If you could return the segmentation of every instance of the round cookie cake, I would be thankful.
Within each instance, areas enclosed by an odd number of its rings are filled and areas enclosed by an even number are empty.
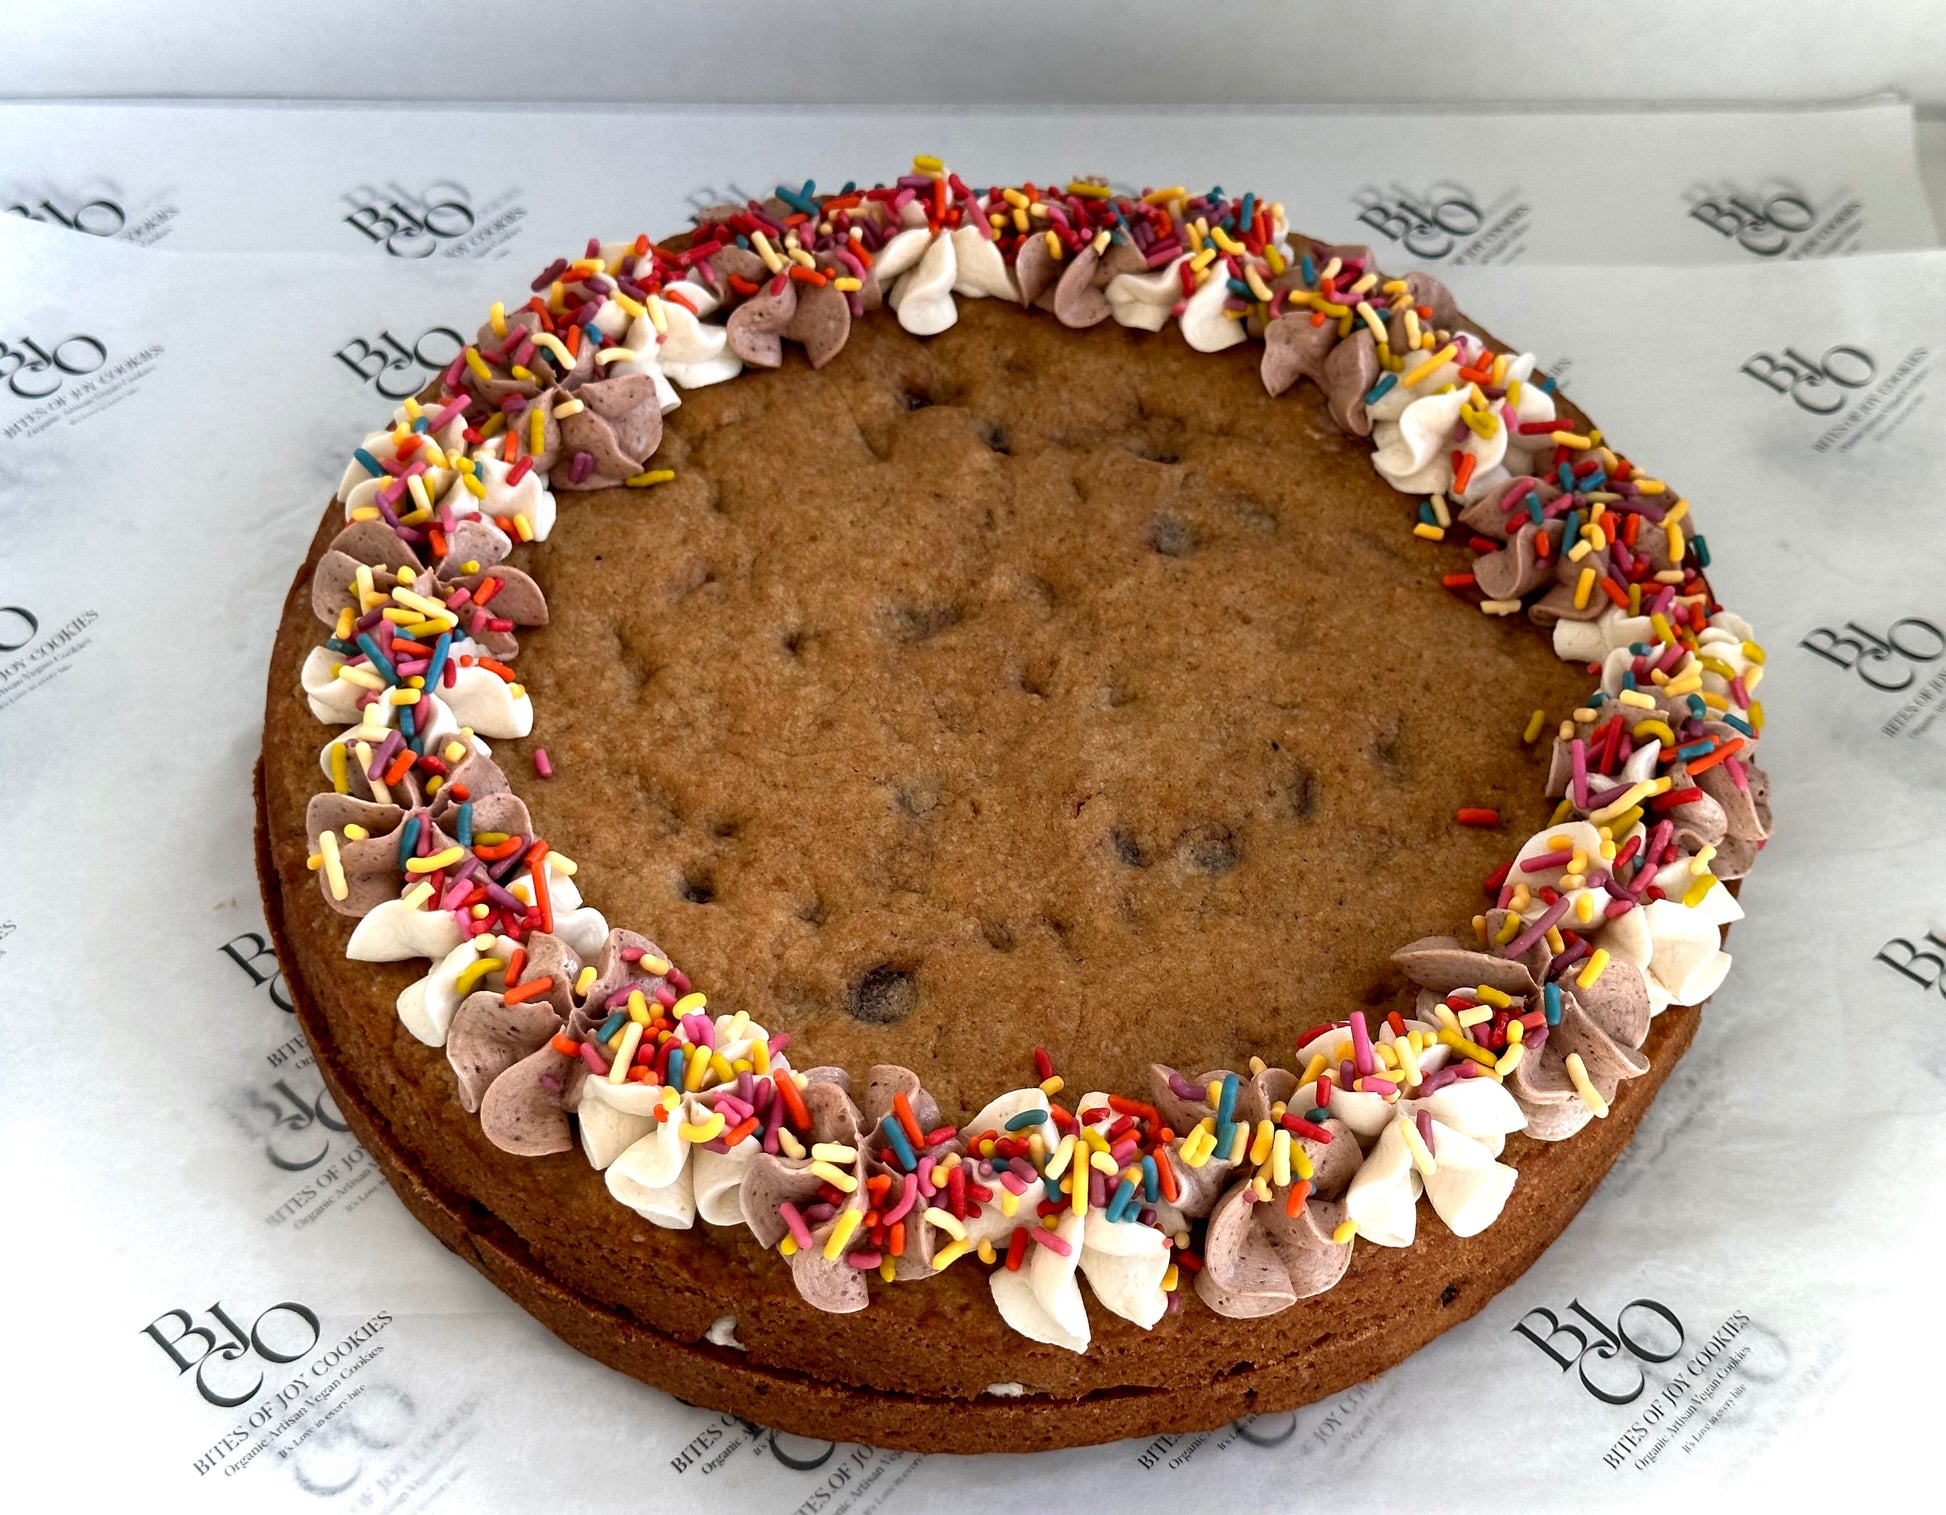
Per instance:
[[[1168,187],[1128,196],[1092,180],[978,190],[923,157],[896,184],[714,207],[677,238],[590,245],[492,313],[452,368],[357,446],[291,594],[273,656],[259,784],[259,857],[267,911],[305,1029],[342,1112],[421,1221],[575,1347],[690,1400],[803,1434],[933,1450],[1027,1450],[1206,1426],[1327,1396],[1392,1364],[1480,1307],[1558,1235],[1625,1144],[1730,964],[1721,939],[1769,822],[1752,631],[1714,599],[1686,500],[1614,449],[1534,367],[1462,318],[1439,283],[1288,232],[1276,202]]]

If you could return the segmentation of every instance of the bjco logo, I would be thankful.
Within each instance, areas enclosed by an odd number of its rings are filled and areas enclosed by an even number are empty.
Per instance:
[[[1825,627],[1814,628],[1798,645],[1843,670],[1853,671],[1872,688],[1893,694],[1909,688],[1918,676],[1919,666],[1937,661],[1946,654],[1946,632],[1933,623],[1917,617],[1904,617],[1890,625],[1882,637],[1848,621],[1841,632]]]
[[[1567,1309],[1586,1324],[1587,1330],[1543,1307],[1527,1311],[1512,1329],[1535,1345],[1564,1372],[1575,1371],[1587,1392],[1605,1404],[1626,1405],[1640,1397],[1648,1384],[1644,1365],[1662,1365],[1677,1356],[1684,1343],[1684,1329],[1675,1314],[1663,1304],[1649,1299],[1636,1299],[1623,1306],[1611,1328],[1575,1299]],[[1547,1328],[1544,1335],[1529,1324],[1538,1318]]]
[[[1928,931],[1919,944],[1903,938],[1896,938],[1886,943],[1875,956],[1875,961],[1882,962],[1927,991],[1936,990],[1946,998],[1946,954],[1946,941],[1933,931]]]
[[[333,355],[384,397],[397,400],[415,395],[425,388],[432,376],[448,366],[466,345],[464,337],[450,328],[434,327],[423,332],[409,344],[383,330],[373,341],[356,337],[336,351]]]
[[[1768,353],[1753,354],[1739,369],[1777,394],[1787,396],[1801,409],[1817,415],[1831,415],[1849,403],[1849,392],[1862,388],[1874,378],[1877,366],[1871,355],[1858,347],[1840,344],[1827,349],[1819,360],[1815,361],[1786,346],[1781,356]]]
[[[37,635],[39,624],[37,616],[23,606],[5,606],[0,608],[0,652],[13,652],[25,646]]]
[[[1485,220],[1471,191],[1451,182],[1442,182],[1417,195],[1397,189],[1389,194],[1374,187],[1363,188],[1353,198],[1362,208],[1356,220],[1421,259],[1434,262],[1451,254],[1462,240],[1479,232]]]
[[[343,221],[392,256],[413,259],[429,257],[441,242],[462,236],[474,229],[475,219],[467,189],[453,180],[435,181],[416,196],[394,183],[382,190],[363,185],[343,196],[353,208]]]
[[[126,226],[126,212],[115,200],[98,198],[76,205],[71,211],[65,210],[50,196],[33,205],[16,202],[5,207],[5,212],[34,221],[59,225],[71,230],[102,238],[113,237]]]
[[[1721,236],[1731,239],[1747,251],[1761,257],[1775,257],[1787,251],[1795,237],[1813,228],[1818,214],[1805,196],[1793,190],[1783,190],[1764,197],[1737,192],[1717,197],[1700,198],[1691,203],[1690,216]]]
[[[68,377],[79,377],[94,373],[106,362],[106,347],[92,335],[72,334],[46,348],[33,339],[22,338],[0,341],[0,378],[17,397],[34,400],[47,398],[57,392]]]
[[[314,1349],[322,1333],[319,1318],[311,1309],[292,1301],[276,1303],[259,1313],[246,1332],[218,1302],[207,1307],[207,1324],[198,1325],[191,1312],[177,1308],[166,1312],[142,1330],[177,1367],[178,1375],[193,1373],[199,1395],[211,1405],[232,1408],[248,1401],[261,1390],[265,1373],[249,1359],[268,1364],[287,1365]]]

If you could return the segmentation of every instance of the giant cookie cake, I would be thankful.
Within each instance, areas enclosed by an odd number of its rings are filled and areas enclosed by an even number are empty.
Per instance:
[[[1188,1428],[1313,1400],[1384,1369],[1479,1308],[1559,1233],[1618,1154],[1730,965],[1721,937],[1769,824],[1752,631],[1716,602],[1688,502],[1635,464],[1423,274],[1382,274],[1369,251],[1288,234],[1278,203],[1173,187],[1127,196],[1094,181],[977,189],[925,158],[894,184],[712,207],[679,237],[587,246],[492,313],[439,381],[357,444],[288,602],[272,663],[259,791],[265,902],[304,1025],[342,1111],[419,1219],[571,1344],[681,1397],[818,1437],[932,1449],[1032,1449]]]

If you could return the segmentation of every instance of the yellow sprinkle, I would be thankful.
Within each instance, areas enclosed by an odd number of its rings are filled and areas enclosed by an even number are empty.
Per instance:
[[[411,873],[422,874],[433,872],[456,865],[466,857],[466,850],[456,845],[437,853],[426,856],[407,858],[406,870]]]
[[[1585,449],[1593,445],[1589,437],[1562,430],[1558,430],[1550,434],[1550,441],[1555,445],[1578,449]]]
[[[841,1143],[829,1142],[820,1142],[813,1145],[810,1150],[813,1160],[835,1163],[849,1163],[855,1160],[857,1153],[853,1147]]]
[[[1614,801],[1591,814],[1589,819],[1597,826],[1609,823],[1658,791],[1654,781],[1642,781],[1633,785]]]
[[[856,1191],[857,1183],[855,1176],[827,1160],[813,1160],[808,1170],[842,1192],[849,1193]]]
[[[638,488],[650,487],[670,482],[677,477],[674,469],[654,469],[628,476],[624,480],[625,486]]]
[[[835,1261],[844,1253],[853,1234],[857,1229],[863,1217],[863,1212],[856,1209],[847,1209],[839,1215],[823,1248],[823,1256],[830,1261]]]
[[[700,1012],[706,1008],[706,997],[701,991],[694,991],[678,999],[672,1007],[670,1013],[674,1018],[679,1019],[688,1014]]]
[[[1632,730],[1632,735],[1639,741],[1646,735],[1657,739],[1667,746],[1674,746],[1676,741],[1674,732],[1663,720],[1651,719],[1636,723]]]
[[[1706,873],[1701,877],[1684,892],[1683,902],[1686,906],[1693,907],[1700,905],[1717,881],[1713,875]]]
[[[1451,1031],[1442,1031],[1439,1035],[1440,1042],[1472,1060],[1490,1068],[1495,1065],[1495,1059],[1491,1053],[1471,1040]]]
[[[460,972],[455,981],[455,992],[462,998],[469,993],[478,982],[488,974],[503,970],[506,965],[502,958],[484,957],[469,965]]]
[[[1477,985],[1475,991],[1478,999],[1497,1008],[1508,1008],[1513,1004],[1510,996],[1488,985]]]
[[[1411,370],[1401,375],[1399,383],[1403,387],[1411,387],[1441,368],[1457,354],[1456,345],[1448,344]]]
[[[326,830],[320,834],[320,850],[323,870],[331,896],[334,900],[343,901],[348,897],[348,885],[344,872],[336,834],[332,831]]]
[[[1490,1008],[1483,1006],[1474,1006],[1458,1012],[1455,1019],[1462,1030],[1491,1021],[1493,1014]]]
[[[1591,989],[1600,978],[1610,959],[1610,952],[1605,948],[1596,948],[1585,965],[1576,978],[1577,986],[1583,989]]]
[[[1514,1071],[1520,1065],[1526,1049],[1520,1041],[1510,1039],[1510,1044],[1495,1062],[1495,1072],[1503,1079]],[[1510,1029],[1519,1028],[1520,1022],[1510,1022]]]
[[[1412,534],[1422,539],[1432,541],[1444,541],[1445,531],[1441,527],[1427,523],[1421,522],[1414,525]]]
[[[548,351],[558,362],[563,371],[571,371],[575,366],[575,361],[562,341],[551,333],[536,332],[531,335],[534,344]]]
[[[1356,1224],[1353,1220],[1347,1219],[1334,1228],[1332,1239],[1335,1244],[1342,1245],[1349,1244],[1357,1234]]]
[[[959,1239],[954,1240],[938,1250],[933,1256],[932,1263],[935,1272],[942,1271],[973,1249],[973,1242],[962,1235]],[[934,1210],[928,1212],[929,1215],[946,1213]]]
[[[778,1248],[779,1254],[787,1258],[794,1255],[799,1250],[794,1237],[787,1233],[781,1238]]]
[[[1578,1053],[1569,1053],[1566,1059],[1566,1070],[1579,1096],[1597,1118],[1605,1118],[1610,1108],[1593,1084]]]
[[[535,406],[529,413],[529,452],[537,457],[545,451],[545,407]]]
[[[1437,1171],[1437,1164],[1433,1154],[1426,1146],[1414,1121],[1402,1115],[1398,1120],[1397,1125],[1414,1165],[1422,1176],[1434,1176]]]
[[[643,1033],[643,1024],[629,1019],[620,1031],[620,1043],[615,1052],[608,1075],[609,1082],[613,1084],[624,1083],[631,1067]]]

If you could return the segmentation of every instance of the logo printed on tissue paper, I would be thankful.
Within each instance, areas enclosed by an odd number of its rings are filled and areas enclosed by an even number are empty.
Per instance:
[[[1813,628],[1797,645],[1843,670],[1856,672],[1867,685],[1882,692],[1895,693],[1908,689],[1919,675],[1919,666],[1946,657],[1946,632],[1932,622],[1910,615],[1893,622],[1881,637],[1852,622],[1847,622],[1842,632],[1826,627]]]
[[[1946,943],[1935,930],[1928,930],[1919,943],[1903,938],[1895,938],[1887,942],[1874,957],[1874,961],[1883,963],[1925,991],[1936,991],[1946,998]]]
[[[68,378],[94,374],[107,360],[107,351],[103,343],[93,336],[75,333],[54,342],[50,350],[31,338],[17,337],[9,341],[0,341],[0,377],[15,396],[31,400],[45,399],[56,393]]]
[[[1881,635],[1850,621],[1840,630],[1815,626],[1796,645],[1845,672],[1856,672],[1862,682],[1875,691],[1903,696],[1899,706],[1880,722],[1880,733],[1887,737],[1920,738],[1931,728],[1946,703],[1946,631],[1938,623],[1918,616],[1905,616],[1891,623]]]
[[[83,611],[49,634],[42,636],[40,616],[25,606],[0,606],[0,667],[0,710],[70,670],[72,660],[93,642],[86,630],[99,618],[94,609]]]
[[[260,933],[246,930],[222,944],[216,949],[228,958],[256,987],[265,988],[272,1003],[284,1013],[294,1013],[294,1004],[290,998],[282,970],[273,948]]]
[[[254,1356],[265,1364],[280,1365],[295,1362],[315,1347],[322,1333],[318,1315],[297,1301],[278,1302],[258,1313],[247,1331],[235,1321],[218,1300],[206,1308],[207,1324],[198,1325],[192,1312],[179,1308],[166,1311],[141,1330],[175,1364],[179,1376],[193,1372],[198,1394],[211,1405],[232,1409],[248,1401],[263,1387],[264,1371],[246,1360]],[[222,1375],[228,1382],[211,1382],[212,1370],[240,1365],[239,1371]],[[217,1326],[227,1334],[219,1340]]]
[[[1626,1405],[1640,1397],[1647,1385],[1646,1365],[1659,1365],[1675,1357],[1682,1349],[1685,1331],[1675,1313],[1658,1301],[1640,1297],[1621,1307],[1611,1328],[1575,1299],[1566,1308],[1587,1323],[1588,1331],[1542,1306],[1528,1310],[1511,1330],[1527,1339],[1565,1372],[1577,1371],[1581,1383],[1591,1396],[1610,1405]],[[1528,1323],[1538,1318],[1548,1327],[1543,1335]],[[1673,1331],[1675,1343],[1664,1348],[1663,1338]],[[1565,1339],[1572,1342],[1572,1349],[1560,1344]]]
[[[466,344],[464,336],[447,327],[430,327],[408,344],[385,330],[374,339],[353,337],[332,355],[358,376],[360,384],[370,384],[381,396],[398,401],[417,394],[462,351]]]
[[[1756,257],[1799,257],[1831,255],[1848,249],[1863,235],[1863,202],[1842,189],[1832,193],[1823,207],[1802,187],[1784,180],[1773,180],[1754,190],[1726,181],[1718,184],[1693,186],[1685,195],[1690,218]]]
[[[132,224],[122,192],[111,187],[97,192],[76,192],[39,186],[30,190],[17,185],[3,192],[12,201],[4,206],[4,213],[103,239],[119,240],[138,245],[152,244],[167,235],[181,210],[174,203],[160,203]]]
[[[1396,183],[1384,188],[1368,184],[1351,195],[1359,223],[1401,247],[1407,254],[1424,261],[1449,261],[1454,265],[1513,262],[1525,249],[1522,239],[1532,212],[1532,205],[1520,200],[1518,189],[1507,190],[1484,207],[1480,195],[1449,179],[1416,192]]]
[[[1871,355],[1858,347],[1840,344],[1827,348],[1821,358],[1815,361],[1786,346],[1782,357],[1760,352],[1747,359],[1739,370],[1777,393],[1788,396],[1799,408],[1817,415],[1830,415],[1848,404],[1846,391],[1861,389],[1876,376],[1876,364]]]
[[[1868,438],[1882,442],[1902,427],[1924,402],[1930,373],[1929,348],[1914,347],[1887,373],[1873,353],[1855,344],[1841,343],[1829,347],[1815,360],[1793,346],[1785,346],[1780,353],[1759,352],[1746,359],[1739,371],[1778,396],[1788,398],[1799,410],[1832,422],[1809,443],[1814,453],[1848,452]]]
[[[411,260],[433,256],[483,257],[512,239],[526,214],[524,207],[511,203],[520,191],[513,188],[477,206],[469,189],[454,179],[434,180],[415,194],[393,180],[384,186],[358,185],[340,197],[352,209],[342,222],[391,256]]]

